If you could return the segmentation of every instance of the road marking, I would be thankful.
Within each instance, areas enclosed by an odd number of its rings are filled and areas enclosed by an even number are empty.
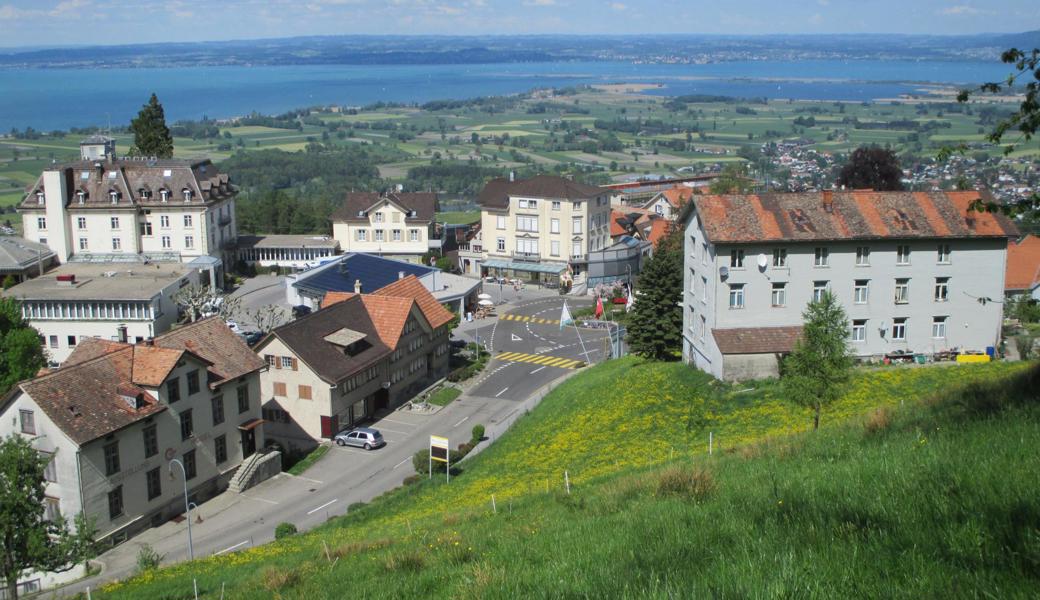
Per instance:
[[[507,386],[506,388],[502,389],[499,393],[495,395],[496,398],[501,396],[503,393],[509,389]]]
[[[317,484],[322,484],[325,482],[297,475],[296,478],[311,482]]]
[[[413,459],[409,457],[403,460],[395,465],[392,469],[395,469]]]
[[[529,374],[533,374],[538,372],[544,369],[545,367],[546,366],[542,366],[530,372]]]
[[[410,432],[400,431],[390,429],[380,426],[378,431],[385,432],[389,432],[397,434],[406,435],[410,434],[408,433]]]
[[[278,505],[280,503],[275,501],[274,501],[263,498],[252,496],[244,496],[247,498],[267,503],[274,505]]]
[[[245,540],[234,545],[214,553],[214,556],[218,556],[227,552],[229,552],[249,543],[249,540]]]
[[[496,355],[496,359],[513,362],[523,362],[566,369],[576,369],[583,365],[583,361],[569,358],[559,357],[548,355],[519,353],[517,352],[503,352]]]
[[[388,418],[383,418],[377,423],[388,422],[404,425],[411,427],[416,427],[416,424],[406,422],[398,421]]]
[[[522,341],[522,338],[521,338],[514,333],[512,333],[511,336],[511,341],[515,342]]]
[[[308,512],[307,515],[310,515],[323,509],[329,506],[338,501],[338,499],[334,499]]]
[[[467,416],[462,419],[454,425],[453,424],[453,428],[457,427],[467,420],[468,420],[469,417]]]

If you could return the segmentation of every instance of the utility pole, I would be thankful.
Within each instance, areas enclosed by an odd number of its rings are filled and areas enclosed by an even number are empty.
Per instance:
[[[178,459],[171,459],[169,465],[169,472],[172,479],[173,473],[173,465],[176,464],[180,467],[182,474],[184,489],[185,516],[187,524],[188,548],[189,561],[193,561],[193,551],[191,527],[190,506],[188,499],[187,482],[186,471],[183,463]]]

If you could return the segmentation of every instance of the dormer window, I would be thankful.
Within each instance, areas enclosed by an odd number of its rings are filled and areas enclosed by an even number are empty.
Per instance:
[[[184,188],[182,191],[185,203],[186,202],[190,202],[192,197],[192,190],[188,188]]]
[[[164,202],[164,203],[168,201],[170,191],[164,188],[159,190],[161,201]]]
[[[45,195],[43,191],[44,190],[37,190],[36,193],[37,202],[41,205],[44,204],[45,199]]]
[[[86,196],[86,192],[83,190],[78,190],[76,193],[79,205],[80,204],[84,204]]]
[[[112,204],[117,204],[118,202],[119,196],[119,192],[116,190],[110,190],[109,193],[110,198]]]

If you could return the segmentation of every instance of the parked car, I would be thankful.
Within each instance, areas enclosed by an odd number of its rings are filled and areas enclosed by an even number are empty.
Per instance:
[[[237,334],[242,334],[243,332],[242,328],[238,325],[236,321],[232,320],[226,320],[226,324],[231,331]]]
[[[293,320],[309,314],[313,311],[311,308],[305,305],[297,305],[292,307],[292,314]]]
[[[264,335],[262,331],[256,330],[249,331],[243,332],[239,334],[247,344],[247,345],[252,346],[258,342],[262,339]]]
[[[364,448],[366,450],[383,447],[386,443],[380,431],[372,428],[362,427],[341,432],[335,436],[334,440],[338,446],[351,446]]]

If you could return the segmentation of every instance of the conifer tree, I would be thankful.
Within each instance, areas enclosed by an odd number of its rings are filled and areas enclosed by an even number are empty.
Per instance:
[[[640,272],[636,288],[638,292],[634,306],[626,340],[633,352],[641,356],[658,360],[674,358],[681,348],[683,315],[681,306],[683,277],[682,241],[679,228],[673,227],[672,231],[658,243],[653,255]]]
[[[150,98],[148,103],[143,106],[137,117],[131,121],[130,129],[134,134],[134,144],[131,150],[131,154],[137,156],[154,156],[160,158],[171,158],[173,154],[173,141],[169,130],[166,124],[163,106],[159,102],[154,92]]]

